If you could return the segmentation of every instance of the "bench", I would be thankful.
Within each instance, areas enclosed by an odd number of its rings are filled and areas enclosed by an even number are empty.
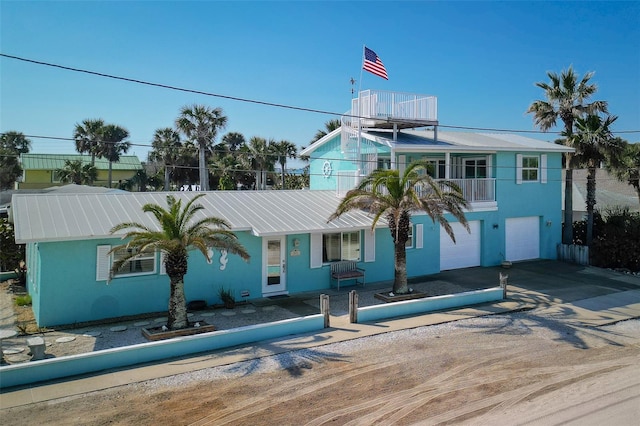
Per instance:
[[[347,280],[355,280],[355,283],[365,285],[365,270],[357,267],[356,261],[339,261],[330,264],[330,271],[331,285],[335,280],[339,291],[341,282]]]

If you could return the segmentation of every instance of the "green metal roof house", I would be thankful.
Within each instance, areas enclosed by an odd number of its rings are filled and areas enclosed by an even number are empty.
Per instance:
[[[88,165],[91,161],[91,155],[69,154],[46,154],[28,153],[20,155],[20,161],[23,172],[21,179],[16,184],[16,189],[41,189],[56,186],[64,185],[59,179],[55,170],[63,168],[66,160],[72,161],[79,160]],[[124,155],[120,157],[120,161],[112,163],[112,180],[115,184],[120,180],[126,180],[131,178],[137,171],[142,169],[141,163],[137,156],[133,155]],[[108,187],[108,172],[109,164],[108,160],[100,158],[95,158],[95,166],[98,171],[98,178],[94,183],[95,186],[101,186]]]

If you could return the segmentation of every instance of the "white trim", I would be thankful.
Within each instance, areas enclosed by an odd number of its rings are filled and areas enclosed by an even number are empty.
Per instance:
[[[369,229],[364,231],[364,262],[375,262],[375,231]]]
[[[522,177],[523,165],[522,167],[523,161],[523,155],[521,154],[516,154],[516,184],[522,184]]]
[[[416,224],[415,229],[414,238],[415,236],[415,245],[416,249],[422,249],[423,247],[423,236],[424,238],[423,231],[423,224]]]
[[[310,269],[318,268],[322,267],[322,233],[311,233],[310,236]]]
[[[406,168],[406,155],[398,155],[398,167],[399,175],[401,176],[403,175]]]
[[[111,261],[111,257],[109,253],[111,249],[111,245],[98,245],[97,248],[96,275],[96,281],[108,281],[110,277]]]
[[[540,157],[540,182],[544,184],[548,183],[547,182],[547,155],[543,153]]]

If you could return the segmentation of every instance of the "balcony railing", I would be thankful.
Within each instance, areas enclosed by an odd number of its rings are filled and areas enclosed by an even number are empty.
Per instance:
[[[365,90],[360,93],[359,98],[352,99],[352,105],[351,114],[359,117],[375,119],[385,119],[406,120],[412,122],[416,121],[437,122],[437,99],[435,96],[421,95],[408,93],[373,90]]]
[[[470,203],[492,202],[496,202],[495,187],[495,178],[477,178],[475,179],[449,179],[448,181],[456,184],[460,189],[464,198]],[[356,188],[356,172],[341,172],[337,174],[337,188],[336,192],[338,197],[342,197],[351,189]],[[428,188],[417,188],[417,192],[428,191]],[[436,180],[436,182],[441,182],[445,180]]]

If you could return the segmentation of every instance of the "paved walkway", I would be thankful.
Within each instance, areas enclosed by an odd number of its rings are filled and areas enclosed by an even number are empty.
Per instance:
[[[474,317],[533,308],[552,310],[555,316],[576,325],[587,326],[597,326],[640,317],[640,277],[592,268],[551,261],[537,261],[518,264],[508,271],[510,284],[508,298],[503,302],[450,311],[433,313],[366,324],[350,324],[347,316],[331,316],[331,328],[311,334],[299,335],[193,356],[81,377],[4,391],[0,396],[0,409],[91,392],[122,385],[264,357],[299,349],[308,349],[352,339],[400,330],[432,325]],[[500,270],[496,268],[474,268],[465,270],[449,271],[434,275],[434,279],[454,282],[471,287],[479,281],[494,282]]]

